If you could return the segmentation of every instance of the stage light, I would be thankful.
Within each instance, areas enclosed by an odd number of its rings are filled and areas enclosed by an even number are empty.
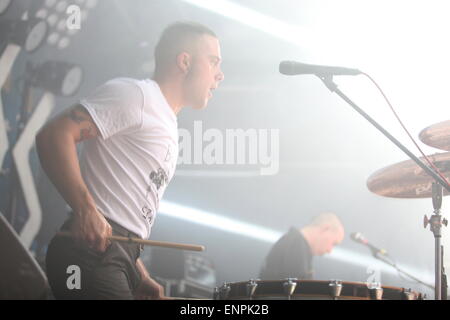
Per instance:
[[[36,67],[29,65],[27,68],[27,74],[30,75],[26,78],[30,85],[44,89],[53,93],[56,95],[67,96],[71,96],[77,91],[81,84],[83,76],[82,70],[79,66],[60,61],[48,61]]]
[[[65,37],[61,39],[60,40],[58,43],[57,48],[61,50],[62,50],[68,47],[70,43],[70,39],[67,37]]]
[[[234,20],[248,26],[262,31],[273,36],[298,46],[315,48],[321,45],[320,44],[315,33],[313,36],[308,30],[299,26],[290,24],[272,17],[243,6],[232,1],[224,0],[217,0],[213,1],[203,0],[183,0],[190,4],[215,13]]]
[[[43,8],[37,11],[35,16],[40,19],[46,19],[48,16],[48,11],[45,9]]]
[[[47,39],[47,43],[50,45],[56,45],[60,38],[59,34],[55,32],[54,32],[52,33],[51,33]]]
[[[4,13],[8,8],[11,2],[11,0],[0,0],[0,15]]]
[[[52,15],[48,16],[47,21],[50,27],[55,27],[58,21],[58,15],[56,14],[50,14]]]
[[[276,241],[281,236],[280,232],[252,224],[225,217],[201,210],[184,206],[174,203],[163,201],[160,206],[160,213],[164,215],[188,221],[208,227],[210,227],[242,235],[262,241],[271,243]]]
[[[12,43],[17,45],[23,48],[28,52],[34,51],[41,46],[46,37],[48,29],[47,23],[41,19],[35,18],[27,20],[17,20],[13,21],[9,20],[5,20],[0,22],[0,29],[2,32],[0,36],[1,42],[8,44]]]

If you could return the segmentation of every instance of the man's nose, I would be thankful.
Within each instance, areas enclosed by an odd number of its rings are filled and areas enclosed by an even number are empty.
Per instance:
[[[219,82],[223,81],[224,79],[224,74],[221,69],[218,74],[216,76],[216,81]]]

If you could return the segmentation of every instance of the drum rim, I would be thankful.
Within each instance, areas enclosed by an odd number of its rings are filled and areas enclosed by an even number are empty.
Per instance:
[[[232,289],[236,294],[231,294],[230,298],[240,300],[248,300],[249,296],[238,294],[242,291],[238,290],[241,289],[250,283],[256,283],[257,285],[264,284],[281,284],[286,283],[289,281],[295,282],[301,286],[303,284],[319,284],[323,286],[329,285],[336,282],[342,285],[343,288],[363,288],[369,290],[368,286],[369,282],[346,281],[336,280],[306,280],[291,278],[287,278],[282,280],[274,280],[272,279],[268,280],[252,279],[247,281],[229,282],[225,282],[219,289],[225,285]],[[380,285],[380,289],[386,290],[399,295],[406,292],[410,292],[414,296],[413,300],[422,299],[423,295],[422,293],[406,288],[387,285]],[[307,293],[303,292],[299,293],[294,293],[289,297],[293,298],[300,297],[320,298],[326,297],[333,299],[331,295],[327,293]],[[256,293],[251,297],[260,299],[269,298],[287,297],[288,295],[279,292],[275,293],[270,293],[265,292],[261,293]],[[335,297],[339,300],[371,300],[370,296],[358,295],[351,295],[346,294]]]

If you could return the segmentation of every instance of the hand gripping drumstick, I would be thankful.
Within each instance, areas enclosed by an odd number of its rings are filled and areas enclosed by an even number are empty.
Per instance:
[[[204,251],[205,247],[204,246],[188,244],[184,244],[171,242],[167,242],[148,240],[137,238],[118,236],[109,236],[108,239],[114,241],[132,243],[140,244],[144,245],[171,248],[184,250],[195,251]],[[70,232],[58,232],[56,236],[70,237],[72,236]]]

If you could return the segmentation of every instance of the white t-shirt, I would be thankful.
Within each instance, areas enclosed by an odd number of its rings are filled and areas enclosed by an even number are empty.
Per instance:
[[[156,82],[152,80],[138,80],[126,78],[115,78],[96,88],[92,94],[80,102],[89,113],[100,131],[100,137],[85,141],[80,158],[81,173],[96,203],[98,210],[106,217],[144,238],[148,238],[163,194],[174,173],[178,155],[178,132],[176,115],[170,107]]]

